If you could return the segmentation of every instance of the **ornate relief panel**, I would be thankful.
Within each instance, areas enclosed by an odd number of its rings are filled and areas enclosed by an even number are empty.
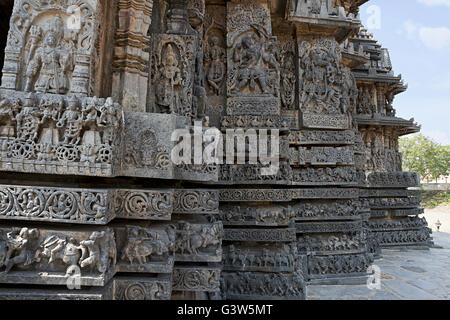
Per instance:
[[[31,228],[27,227],[18,228],[4,227],[0,229],[0,268],[4,270],[0,274],[0,283],[17,283],[55,285],[67,285],[69,277],[75,272],[80,274],[80,286],[104,286],[114,274],[117,255],[113,231],[109,228],[93,229],[81,231],[62,229]]]
[[[300,109],[303,114],[303,126],[307,128],[344,129],[349,128],[349,122],[348,115],[356,99],[357,91],[356,82],[350,71],[345,69],[341,62],[341,48],[334,39],[323,37],[312,38],[308,37],[303,37],[298,41],[299,61]]]
[[[3,73],[2,84],[3,88],[32,92],[65,94],[69,93],[84,94],[90,93],[92,88],[91,70],[95,65],[97,54],[95,46],[97,39],[98,16],[99,4],[97,0],[64,0],[52,1],[30,0],[16,0],[10,24]]]
[[[272,114],[279,114],[280,107],[279,90],[280,68],[278,60],[279,51],[276,37],[271,36],[271,29],[270,12],[266,4],[255,2],[235,3],[227,2],[227,57],[228,61],[227,90],[228,95],[227,104],[227,115],[259,114],[263,115]]]
[[[69,97],[60,95],[30,93],[25,97],[18,92],[10,93],[1,90],[0,111],[0,169],[4,171],[15,171],[52,174],[68,174],[98,176],[112,176],[119,172],[120,158],[119,154],[123,133],[123,114],[118,104],[111,99],[85,98],[79,99],[73,95]]]
[[[151,74],[149,104],[149,112],[175,114],[188,117],[196,117],[196,110],[194,110],[192,104],[194,80],[197,39],[193,36],[187,36],[164,34],[153,34],[151,64]]]

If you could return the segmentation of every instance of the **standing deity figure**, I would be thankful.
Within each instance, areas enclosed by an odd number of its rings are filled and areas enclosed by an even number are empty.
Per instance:
[[[49,31],[47,33],[43,42],[32,57],[25,74],[25,91],[30,92],[34,89],[36,92],[64,94],[68,91],[69,86],[67,74],[72,68],[72,54],[68,51],[63,49],[61,45],[61,41],[63,37],[63,31],[64,25],[62,19],[57,15],[50,23]],[[33,83],[36,76],[38,79]]]
[[[26,97],[24,106],[21,111],[17,114],[15,118],[16,122],[16,126],[19,139],[27,141],[34,141],[37,137],[39,128],[40,120],[40,111],[35,105],[36,101],[31,93],[30,95]]]
[[[159,79],[157,79],[156,90],[156,103],[162,110],[167,112],[176,113],[177,108],[180,104],[179,98],[180,100],[179,94],[174,86],[181,86],[182,84],[181,70],[178,66],[178,60],[176,55],[174,52],[171,44],[169,44],[165,55],[162,60],[161,70],[159,75]]]
[[[57,123],[57,127],[61,128],[65,126],[64,139],[64,144],[78,144],[80,137],[81,129],[82,131],[83,117],[81,111],[79,111],[78,106],[78,101],[76,97],[71,97],[68,102],[68,108],[63,114],[60,119]]]
[[[111,145],[114,141],[115,131],[119,126],[119,122],[121,118],[120,108],[117,103],[114,103],[112,98],[108,97],[105,102],[103,106],[99,108],[100,114],[96,122],[98,127],[103,127],[103,143],[107,145]]]
[[[233,55],[233,59],[238,69],[237,74],[237,81],[235,85],[231,90],[234,93],[238,93],[245,85],[249,84],[250,89],[254,89],[257,80],[263,93],[269,93],[267,82],[268,82],[267,75],[264,69],[261,67],[262,63],[263,53],[264,35],[260,34],[259,38],[254,34],[246,34],[235,47]]]
[[[222,94],[221,93],[221,85],[224,79],[226,67],[222,60],[224,55],[224,51],[219,45],[219,38],[216,36],[212,36],[210,42],[210,47],[208,51],[208,58],[210,62],[208,67],[206,76],[208,84],[212,87],[213,91],[218,95]]]

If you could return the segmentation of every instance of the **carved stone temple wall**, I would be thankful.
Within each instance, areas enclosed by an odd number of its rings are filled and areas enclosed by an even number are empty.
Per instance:
[[[305,287],[311,283],[327,284],[365,281],[367,269],[385,245],[427,247],[432,244],[426,222],[420,218],[420,192],[410,189],[420,182],[415,173],[402,172],[397,138],[420,129],[413,121],[396,118],[393,97],[406,89],[399,77],[394,76],[388,54],[361,25],[357,9],[367,0],[10,0],[4,12],[12,11],[8,26],[1,26],[4,47],[0,97],[0,299],[161,299],[305,299]],[[175,163],[170,155],[177,146],[174,131],[198,138],[213,129],[223,133],[224,145],[237,138],[236,151],[246,161],[217,164],[197,163],[191,153],[192,162]],[[249,161],[254,147],[274,152],[279,141],[276,170]],[[270,137],[268,145],[227,135],[230,130]]]
[[[393,104],[395,95],[404,92],[407,88],[400,76],[395,76],[389,56],[389,52],[379,44],[367,30],[361,28],[358,34],[348,40],[347,45],[350,50],[359,51],[366,54],[367,60],[353,70],[358,86],[358,94],[357,103],[353,113],[361,135],[364,153],[361,157],[367,177],[366,186],[361,192],[361,197],[367,200],[370,207],[370,219],[366,226],[370,231],[372,240],[382,247],[398,246],[426,248],[433,245],[430,231],[424,218],[417,217],[425,211],[420,206],[420,178],[416,173],[402,172],[402,157],[399,152],[398,141],[400,136],[421,131],[420,127],[415,123],[414,119],[406,120],[397,117]]]

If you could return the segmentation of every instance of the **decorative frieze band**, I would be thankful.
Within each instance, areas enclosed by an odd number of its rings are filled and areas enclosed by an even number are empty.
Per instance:
[[[220,291],[220,282],[221,268],[193,267],[175,267],[173,274],[173,291],[192,291],[211,292],[215,292]]]
[[[263,202],[288,202],[294,199],[353,199],[359,197],[359,190],[354,188],[296,188],[292,189],[221,189],[219,192],[219,200],[222,202],[244,202],[248,201]]]
[[[358,198],[359,194],[359,190],[350,188],[316,188],[312,189],[292,189],[292,198],[295,199],[351,199]]]
[[[416,207],[420,206],[421,199],[419,198],[415,198],[411,197],[409,198],[369,198],[369,204],[371,209],[389,209],[416,208]]]
[[[227,294],[227,299],[250,300],[258,299],[259,300],[272,300],[276,299],[289,300],[299,300],[304,299],[305,295],[304,279],[302,275],[297,272],[292,274],[276,273],[261,273],[245,272],[231,273],[223,272],[224,284],[224,290]]]
[[[297,260],[298,256],[297,249],[295,244],[284,244],[280,245],[273,245],[269,247],[259,248],[251,247],[230,245],[224,248],[223,265],[223,269],[227,271],[243,271],[266,272],[294,272],[297,265]]]
[[[286,121],[281,116],[277,115],[266,115],[262,116],[254,115],[244,115],[240,116],[225,116],[222,118],[221,127],[222,129],[226,129],[245,128],[270,129],[288,130],[288,125]]]
[[[424,213],[424,209],[422,208],[416,208],[414,209],[401,209],[391,210],[391,215],[394,217],[416,216],[417,216]]]
[[[2,227],[0,231],[0,268],[4,270],[0,274],[0,283],[48,285],[67,285],[69,275],[79,271],[79,285],[84,286],[105,286],[115,273],[115,268],[117,257],[114,232],[109,228],[87,228],[83,231],[72,229],[54,229],[21,227],[23,228]]]
[[[150,220],[170,220],[174,205],[174,190],[145,190],[121,189],[115,191],[115,208],[117,216],[121,218]]]
[[[172,289],[172,283],[170,277],[158,277],[154,278],[146,277],[131,277],[121,276],[119,277],[115,277],[113,281],[114,293],[114,300],[170,300]]]
[[[420,178],[417,173],[409,172],[375,172],[369,174],[367,178],[368,183],[370,187],[383,188],[395,188],[420,187]]]
[[[358,175],[354,167],[338,167],[318,168],[308,167],[306,168],[297,168],[293,169],[293,185],[304,185],[306,186],[315,185],[321,186],[319,185],[348,185],[353,186],[358,185],[359,181],[358,179]]]
[[[291,131],[289,135],[289,140],[291,145],[350,145],[354,144],[355,140],[355,134],[352,130],[338,131],[311,131],[304,130],[300,131]]]
[[[270,202],[274,201],[279,202],[287,202],[292,200],[292,194],[291,190],[285,189],[221,189],[219,192],[219,200],[225,202],[238,202],[245,201],[266,202]]]
[[[174,190],[174,197],[175,201],[174,206],[174,213],[181,214],[215,214],[219,213],[219,193],[215,190],[184,189],[182,190]]]
[[[294,228],[287,228],[285,229],[225,229],[224,236],[223,240],[228,241],[243,241],[266,242],[291,242],[296,241],[296,234]]]
[[[316,165],[329,165],[333,166],[338,165],[354,165],[354,152],[352,149],[340,147],[339,148],[329,147],[314,147],[309,149],[302,147],[295,148],[291,147],[290,150],[290,164],[296,166],[303,166],[307,164]]]
[[[293,222],[294,212],[290,206],[273,205],[267,206],[248,206],[244,204],[239,205],[222,205],[220,209],[220,218],[224,225],[229,225],[268,226],[286,226]]]
[[[344,130],[349,129],[349,125],[350,121],[347,115],[336,115],[314,114],[309,114],[305,113],[302,117],[302,123],[305,128],[316,129],[337,129]]]
[[[306,202],[293,205],[292,209],[295,215],[295,220],[299,221],[304,220],[337,220],[360,219],[360,215],[363,210],[361,202],[356,200],[337,200],[339,201],[327,202]]]
[[[309,272],[312,276],[313,280],[315,278],[329,277],[330,275],[349,274],[359,274],[363,273],[366,274],[366,270],[372,262],[372,259],[366,254],[359,254],[355,255],[341,255],[319,256],[312,256],[308,258],[308,266]]]
[[[419,190],[406,190],[398,189],[400,190],[392,189],[361,189],[360,191],[360,195],[361,197],[370,198],[379,198],[400,197],[420,197],[423,191]]]
[[[348,222],[320,222],[306,223],[304,222],[296,224],[296,229],[297,233],[321,233],[344,232],[359,232],[362,227],[362,221],[350,221]]]
[[[44,187],[16,186],[0,185],[0,219],[15,220],[45,221],[56,222],[88,224],[106,224],[115,217],[114,204],[114,191],[90,189],[75,189]]]

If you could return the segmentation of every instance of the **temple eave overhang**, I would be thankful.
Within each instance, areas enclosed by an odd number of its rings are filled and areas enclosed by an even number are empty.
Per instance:
[[[359,126],[382,126],[391,127],[400,132],[404,135],[419,132],[421,128],[420,125],[416,124],[413,119],[407,120],[401,118],[395,117],[390,117],[378,114],[373,115],[354,115],[353,117],[357,122]]]

